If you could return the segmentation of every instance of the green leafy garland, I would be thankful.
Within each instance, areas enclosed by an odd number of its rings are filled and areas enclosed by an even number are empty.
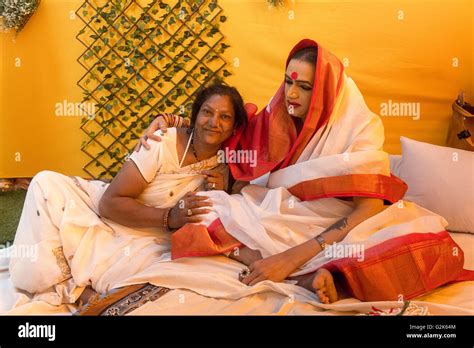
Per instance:
[[[0,31],[7,32],[14,30],[18,34],[24,27],[30,18],[38,8],[40,0],[0,0]]]
[[[189,116],[194,95],[201,86],[216,80],[222,80],[231,74],[226,68],[227,63],[222,55],[229,45],[225,44],[219,25],[227,20],[216,0],[191,1],[187,0],[165,2],[132,0],[96,1],[88,0],[75,12],[86,24],[77,37],[87,49],[77,60],[87,71],[77,84],[84,90],[83,103],[93,103],[97,106],[95,114],[83,116],[81,128],[90,138],[83,142],[81,148],[91,159],[83,168],[93,178],[111,178],[117,173],[138,138],[157,114],[167,112]]]

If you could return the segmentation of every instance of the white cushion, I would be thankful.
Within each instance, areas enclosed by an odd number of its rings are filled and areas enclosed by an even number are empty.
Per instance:
[[[402,153],[402,160],[400,166],[400,178],[408,184],[408,190],[404,198],[432,211],[444,217],[448,222],[448,230],[474,233],[474,152],[434,145],[417,141],[403,137],[401,137]]]
[[[395,176],[400,177],[400,168],[402,157],[401,155],[389,155],[390,165],[390,172],[395,175]]]

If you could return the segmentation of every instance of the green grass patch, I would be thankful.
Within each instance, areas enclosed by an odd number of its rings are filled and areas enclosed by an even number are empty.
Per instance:
[[[26,191],[22,190],[17,191],[13,191],[4,193],[0,193],[0,244],[5,244],[7,241],[12,242],[14,238],[22,210],[26,194]]]

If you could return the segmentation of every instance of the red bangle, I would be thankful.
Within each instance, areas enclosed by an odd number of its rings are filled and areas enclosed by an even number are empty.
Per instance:
[[[182,124],[181,123],[181,117],[174,115],[173,114],[174,118],[175,126],[176,128],[180,128]]]

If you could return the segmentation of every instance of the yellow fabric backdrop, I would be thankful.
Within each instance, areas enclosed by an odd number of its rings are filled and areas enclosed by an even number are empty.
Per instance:
[[[383,117],[386,134],[385,150],[396,155],[401,151],[399,140],[400,135],[435,144],[444,144],[451,113],[451,104],[460,90],[465,90],[467,101],[474,102],[474,65],[473,18],[474,6],[472,0],[416,1],[287,1],[286,7],[269,8],[264,1],[241,1],[219,0],[229,21],[222,25],[221,30],[232,47],[225,53],[234,75],[227,81],[239,88],[245,99],[263,107],[282,81],[286,56],[293,45],[300,39],[306,37],[314,39],[333,52],[348,65],[346,71],[357,83],[371,109],[380,115],[381,104],[390,101],[420,103],[421,113],[418,120],[408,117]],[[43,169],[58,171],[70,175],[86,176],[81,168],[89,158],[80,151],[80,144],[87,136],[79,130],[80,117],[55,117],[55,104],[62,101],[81,102],[82,94],[76,83],[85,71],[75,60],[83,51],[83,46],[74,38],[81,27],[80,20],[70,16],[82,3],[76,0],[66,1],[43,0],[37,12],[14,43],[11,35],[0,34],[0,155],[0,177],[14,177],[31,176]]]

